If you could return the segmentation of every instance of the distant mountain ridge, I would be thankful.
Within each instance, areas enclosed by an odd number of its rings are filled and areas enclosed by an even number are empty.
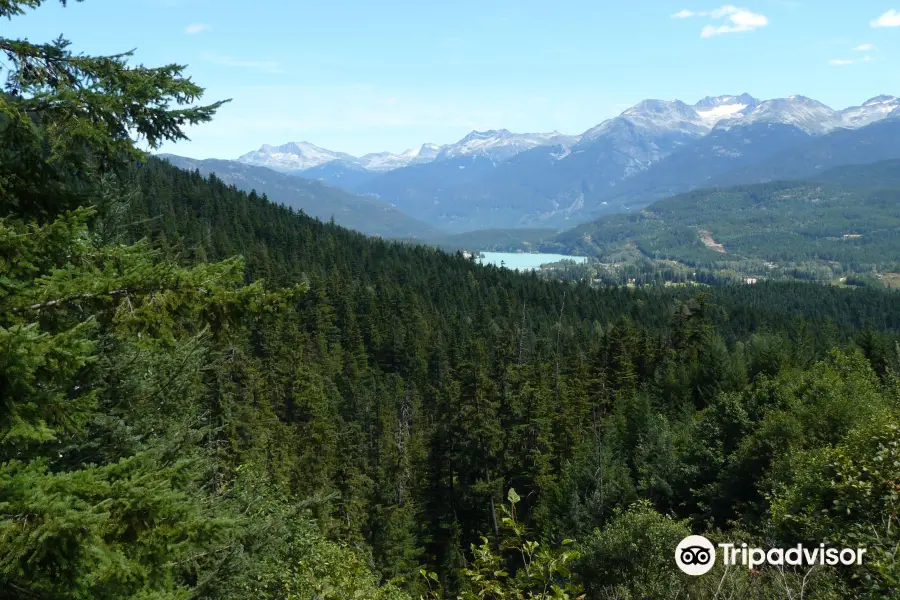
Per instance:
[[[418,239],[443,235],[441,231],[403,213],[392,206],[372,198],[359,196],[323,183],[277,172],[268,168],[217,159],[198,160],[169,154],[160,154],[159,158],[177,167],[192,171],[196,170],[206,177],[213,174],[226,183],[248,192],[255,190],[259,195],[266,194],[272,202],[287,206],[323,221],[333,219],[340,225],[363,233],[389,238]]]
[[[278,146],[264,145],[258,150],[246,153],[238,158],[237,162],[270,168],[274,170],[308,176],[307,171],[331,163],[338,163],[343,168],[359,167],[377,174],[404,167],[440,160],[449,160],[463,156],[482,156],[498,162],[506,159],[520,152],[544,145],[571,145],[578,141],[576,136],[566,136],[558,132],[517,134],[504,129],[483,131],[473,131],[454,144],[441,145],[426,143],[419,147],[396,154],[388,152],[372,153],[357,157],[344,153],[328,150],[307,142],[291,142]]]
[[[737,184],[810,175],[839,164],[872,162],[895,157],[887,125],[900,115],[900,98],[880,94],[859,105],[837,110],[802,95],[766,100],[745,94],[709,96],[691,105],[679,100],[644,100],[578,135],[543,133],[515,133],[505,129],[474,131],[451,145],[428,144],[399,154],[385,152],[356,157],[303,142],[263,147],[240,157],[238,161],[316,180],[393,205],[410,216],[452,233],[484,228],[565,228],[609,214],[637,209],[660,198],[707,186]]]
[[[871,134],[884,142],[862,149],[854,163],[892,158],[889,139],[883,133],[862,131],[894,119],[900,100],[892,96],[877,96],[858,106],[837,111],[803,96],[765,101],[743,94],[707,97],[692,105],[676,100],[645,100],[583,133],[568,145],[545,145],[522,151],[482,172],[474,180],[469,173],[454,178],[452,166],[433,161],[427,168],[441,176],[428,180],[419,169],[403,168],[371,179],[353,188],[401,207],[403,211],[442,228],[459,232],[476,228],[533,227],[566,228],[607,214],[632,210],[663,197],[722,182],[732,183],[725,175],[829,136],[865,137]],[[766,175],[753,175],[746,181],[767,180]]]
[[[745,93],[740,95],[709,96],[692,105],[677,100],[644,100],[579,135],[565,135],[555,131],[548,133],[513,133],[506,129],[473,131],[455,143],[440,145],[430,143],[396,154],[388,152],[371,153],[358,157],[346,153],[325,149],[308,142],[290,142],[277,146],[265,144],[259,149],[240,156],[238,162],[290,172],[307,170],[332,161],[342,161],[375,172],[381,172],[437,160],[445,160],[460,156],[483,155],[496,160],[502,160],[539,146],[572,146],[580,142],[588,142],[600,136],[618,120],[624,119],[645,131],[677,131],[699,134],[709,133],[715,127],[727,128],[761,122],[792,124],[815,134],[824,134],[841,127],[852,128],[863,126],[884,118],[892,111],[900,107],[900,99],[885,95],[873,97],[860,105],[838,111],[810,98],[799,96],[761,101]]]

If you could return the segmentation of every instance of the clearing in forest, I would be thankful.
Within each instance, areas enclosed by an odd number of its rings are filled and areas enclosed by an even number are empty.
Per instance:
[[[699,230],[698,233],[702,242],[703,242],[705,246],[717,252],[726,253],[724,246],[713,239],[711,233],[705,230]]]

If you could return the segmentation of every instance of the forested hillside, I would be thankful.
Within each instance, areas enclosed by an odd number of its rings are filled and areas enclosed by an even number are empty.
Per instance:
[[[900,295],[831,289],[802,284],[712,288],[704,297],[691,290],[597,290],[520,276],[422,247],[383,243],[298,215],[223,185],[152,161],[136,172],[143,192],[129,208],[130,237],[155,239],[188,262],[217,261],[239,253],[247,257],[247,280],[309,286],[285,311],[247,327],[227,376],[241,392],[228,397],[238,422],[222,421],[223,429],[243,432],[229,443],[237,466],[259,452],[270,470],[283,472],[288,496],[314,503],[319,522],[333,538],[363,544],[381,578],[401,578],[418,591],[416,572],[421,564],[438,572],[449,586],[479,533],[491,535],[508,487],[518,490],[520,518],[549,542],[571,536],[581,540],[614,518],[614,509],[645,498],[653,503],[634,508],[646,520],[658,512],[724,527],[735,518],[751,531],[768,524],[764,499],[775,455],[757,465],[756,445],[773,443],[764,432],[771,419],[793,418],[802,428],[823,426],[807,421],[811,412],[844,410],[829,403],[848,401],[851,386],[871,386],[873,410],[888,410],[896,401],[882,396],[876,373],[891,374],[898,357],[892,345],[900,328]],[[725,439],[706,440],[705,422],[726,402],[761,403],[715,462],[683,467],[701,447],[726,443]],[[258,408],[283,420],[285,437],[274,444]],[[836,441],[868,412],[853,409],[834,424]],[[836,396],[830,401],[805,387],[824,376]],[[784,449],[821,448],[816,439],[780,439]],[[830,348],[858,340],[865,352],[829,355]],[[619,583],[638,590],[655,584],[635,577]],[[759,394],[785,395],[794,400],[765,401]],[[609,480],[597,480],[596,469],[609,469]]]
[[[202,92],[173,65],[157,69],[129,66],[124,58],[76,58],[64,48],[1,40],[16,75],[0,100],[0,541],[0,591],[15,598],[505,599],[520,598],[886,598],[898,590],[900,450],[900,294],[796,283],[668,289],[595,288],[492,268],[434,248],[375,240],[269,202],[267,198],[141,155],[128,137],[135,132],[153,145],[182,135],[182,125],[210,120],[219,105],[195,106]],[[672,558],[675,545],[691,531],[718,541],[867,547],[866,562],[853,567],[725,569],[695,579],[680,572]],[[35,3],[0,5],[0,18]]]
[[[701,268],[726,269],[768,277],[792,276],[829,280],[854,274],[897,271],[900,267],[900,222],[897,210],[900,205],[900,189],[889,188],[895,163],[878,163],[871,166],[852,167],[824,174],[825,182],[786,182],[700,190],[661,200],[641,211],[626,215],[613,215],[560,234],[555,241],[541,243],[541,249],[592,255],[600,258],[620,252],[623,247],[634,246],[647,258],[671,260]]]

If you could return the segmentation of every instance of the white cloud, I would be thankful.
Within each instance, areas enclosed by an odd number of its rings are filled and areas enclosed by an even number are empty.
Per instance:
[[[886,27],[900,27],[900,10],[892,9],[886,12],[878,18],[871,21],[870,24],[873,28]]]
[[[190,34],[197,34],[206,31],[210,29],[209,25],[200,23],[191,24],[185,29],[185,33]]]
[[[707,25],[701,31],[701,37],[708,38],[723,34],[752,31],[767,26],[769,22],[768,18],[764,15],[731,5],[725,5],[715,10],[694,12],[686,9],[672,15],[672,18],[682,19],[694,17],[705,17],[715,21],[724,20],[724,23],[717,25]]]
[[[845,59],[833,59],[829,61],[829,65],[834,66],[842,66],[851,65],[855,62],[853,60]]]
[[[865,52],[875,50],[875,46],[873,44],[869,43],[865,43],[858,46],[854,48],[854,51]]]
[[[263,61],[240,59],[226,56],[210,54],[206,53],[201,56],[203,61],[228,67],[249,69],[267,73],[280,74],[285,72],[277,61]]]

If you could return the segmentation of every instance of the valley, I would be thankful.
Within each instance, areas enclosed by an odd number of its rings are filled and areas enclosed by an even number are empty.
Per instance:
[[[733,277],[797,278],[836,282],[848,274],[876,277],[896,263],[891,199],[876,200],[864,191],[900,189],[900,145],[900,99],[879,95],[857,106],[838,111],[803,96],[762,101],[745,95],[708,97],[693,105],[677,101],[647,100],[579,135],[512,133],[506,130],[474,132],[452,145],[425,144],[402,154],[378,153],[357,158],[305,143],[265,146],[234,161],[195,161],[169,155],[174,164],[214,174],[244,190],[258,189],[275,201],[362,232],[414,243],[426,243],[451,251],[536,251],[592,257],[614,265],[605,258],[627,250],[621,244],[634,244],[625,265],[640,260],[680,260],[690,270],[698,268]],[[792,180],[830,184],[825,204],[809,203],[799,190],[793,201],[737,203],[732,198],[745,197],[742,186]],[[861,238],[843,238],[844,233],[862,225],[870,234]],[[810,225],[823,219],[830,224],[825,229]],[[753,194],[767,194],[775,188],[760,187]],[[877,233],[867,224],[877,221],[883,226]],[[320,185],[319,193],[310,193],[309,185]],[[332,199],[317,204],[326,191]],[[833,187],[847,190],[842,196]]]
[[[876,94],[893,76],[900,11],[873,13],[863,2],[674,8],[663,2],[576,5],[464,3],[244,3],[1,0],[0,99],[0,598],[29,600],[897,600],[900,584],[900,98]],[[706,91],[713,86],[755,88],[768,99]],[[702,100],[637,99],[671,92]],[[803,86],[839,109],[790,91]],[[61,21],[77,40],[54,37]],[[729,548],[750,559],[727,561]]]

